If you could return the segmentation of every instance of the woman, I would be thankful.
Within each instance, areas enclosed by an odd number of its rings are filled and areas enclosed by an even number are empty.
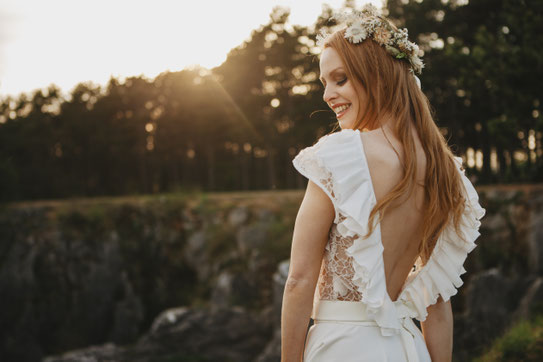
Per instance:
[[[407,39],[407,31],[397,29],[370,5],[362,10],[337,18],[348,26],[318,40],[323,48],[320,58],[320,78],[324,88],[323,99],[336,114],[341,131],[321,137],[317,143],[300,151],[293,161],[295,168],[310,180],[295,222],[289,272],[284,292],[282,310],[282,361],[451,361],[453,321],[450,300],[462,283],[463,264],[468,254],[475,246],[481,219],[485,212],[478,202],[478,195],[464,173],[461,158],[454,156],[433,120],[428,102],[415,75],[424,67],[418,56],[418,47]],[[412,317],[421,321],[422,332],[414,323]],[[315,322],[307,333],[310,316]]]

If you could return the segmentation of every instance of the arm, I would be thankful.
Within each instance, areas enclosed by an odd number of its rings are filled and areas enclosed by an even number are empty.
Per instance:
[[[281,318],[281,362],[301,362],[305,340],[310,317],[315,289],[322,261],[325,246],[328,240],[328,233],[334,219],[335,211],[332,202],[320,187],[309,180],[305,195],[297,215],[294,228],[289,271],[283,295]]]
[[[436,304],[429,306],[427,310],[428,314],[426,320],[421,323],[422,330],[426,344],[430,353],[432,361],[437,362],[445,361],[450,362],[452,359],[453,337],[453,314],[450,299],[445,303],[440,296]]]

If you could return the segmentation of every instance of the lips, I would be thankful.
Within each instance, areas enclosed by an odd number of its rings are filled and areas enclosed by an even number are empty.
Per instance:
[[[346,103],[342,104],[333,106],[334,111],[336,112],[336,116],[339,118],[341,117],[350,109],[351,105],[350,103]]]

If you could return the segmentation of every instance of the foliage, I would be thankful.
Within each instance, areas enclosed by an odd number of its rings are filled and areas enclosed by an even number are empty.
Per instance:
[[[539,316],[530,321],[522,321],[513,326],[505,335],[496,340],[489,350],[482,356],[474,360],[478,362],[505,361],[540,361],[543,357],[543,317]]]
[[[294,170],[290,161],[297,152],[331,130],[336,123],[335,117],[322,100],[322,88],[318,81],[318,50],[315,45],[316,32],[328,22],[332,9],[325,7],[313,26],[294,26],[289,23],[289,10],[277,6],[271,13],[269,22],[252,31],[249,39],[230,51],[224,63],[212,69],[193,67],[176,72],[165,72],[152,79],[132,77],[122,82],[112,77],[105,87],[82,82],[65,98],[54,84],[45,89],[0,99],[0,201],[106,195],[128,195],[179,191],[186,192],[240,190],[283,189],[303,187],[303,179]],[[456,154],[480,159],[469,171],[480,183],[503,182],[531,182],[543,179],[542,143],[543,127],[539,81],[543,75],[543,2],[536,0],[426,0],[422,1],[388,0],[387,11],[396,24],[409,28],[410,36],[423,49],[426,66],[421,77],[423,89],[435,111],[436,121]],[[344,7],[352,7],[354,2],[346,1]]]

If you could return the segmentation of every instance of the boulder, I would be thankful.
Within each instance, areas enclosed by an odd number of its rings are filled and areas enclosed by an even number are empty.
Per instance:
[[[153,360],[186,360],[209,361],[234,361],[245,362],[254,361],[256,357],[262,350],[270,337],[270,331],[259,322],[259,317],[239,307],[206,310],[191,309],[187,307],[181,307],[163,311],[154,321],[151,328],[136,344],[127,346],[117,346],[111,343],[68,352],[58,356],[48,356],[43,362],[102,361],[124,361],[141,362]]]

